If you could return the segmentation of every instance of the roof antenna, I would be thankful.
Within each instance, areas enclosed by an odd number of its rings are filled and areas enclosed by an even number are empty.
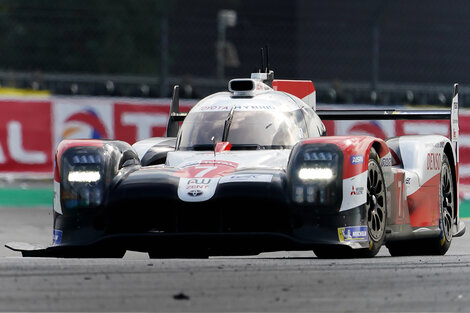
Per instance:
[[[267,45],[265,46],[266,54],[266,66],[265,70],[266,68],[265,72],[269,74],[269,49]]]
[[[252,79],[256,79],[260,80],[265,84],[272,88],[272,83],[274,79],[274,73],[271,69],[270,71],[269,60],[269,54],[268,47],[266,44],[265,48],[260,48],[261,54],[261,66],[258,73],[252,73],[251,76]]]

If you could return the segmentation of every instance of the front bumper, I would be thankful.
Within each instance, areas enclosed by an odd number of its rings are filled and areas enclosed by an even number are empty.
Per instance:
[[[304,220],[297,220],[289,232],[250,231],[236,232],[172,232],[168,233],[155,231],[139,233],[124,233],[104,234],[96,240],[74,243],[64,243],[46,247],[41,247],[25,244],[11,243],[6,246],[13,250],[21,252],[24,257],[103,257],[99,252],[117,250],[126,251],[148,252],[164,256],[183,256],[196,255],[217,256],[240,255],[255,255],[263,252],[312,250],[319,246],[342,246],[357,249],[368,247],[367,236],[360,238],[356,237],[349,240],[340,235],[341,229],[366,227],[362,206],[354,209],[331,215],[318,216],[314,219]]]

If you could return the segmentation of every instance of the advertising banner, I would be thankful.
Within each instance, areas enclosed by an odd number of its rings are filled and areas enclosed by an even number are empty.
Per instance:
[[[1,111],[0,118],[0,172],[50,172],[52,168],[52,156],[51,152],[54,145],[51,132],[52,128],[52,124],[51,120],[52,116],[51,105],[49,101],[11,100],[3,100],[0,104]]]
[[[78,138],[115,139],[123,140],[131,144],[137,141],[150,137],[164,136],[171,99],[142,99],[95,97],[49,97],[34,99],[9,98],[0,99],[0,173],[52,175],[55,148],[61,140]],[[368,135],[384,139],[396,136],[416,134],[438,134],[449,136],[449,121],[415,121],[403,120],[401,121],[324,121],[329,135]],[[460,179],[461,185],[470,187],[470,111],[460,110]],[[193,100],[181,100],[181,111],[187,111],[197,102]]]

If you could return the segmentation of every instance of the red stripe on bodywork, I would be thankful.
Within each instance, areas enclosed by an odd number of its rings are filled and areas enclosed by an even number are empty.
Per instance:
[[[61,158],[64,152],[68,149],[74,147],[82,146],[103,147],[103,141],[99,140],[87,139],[80,140],[82,139],[77,139],[73,140],[64,140],[60,142],[56,150],[55,158],[54,175],[54,179],[56,182],[60,182],[60,166],[59,166]]]
[[[426,182],[415,192],[407,197],[407,201],[410,215],[410,225],[413,227],[439,226],[440,205],[439,194],[440,174],[437,174]]]

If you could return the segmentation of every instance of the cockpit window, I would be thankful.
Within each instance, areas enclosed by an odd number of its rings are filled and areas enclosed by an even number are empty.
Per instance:
[[[208,111],[198,112],[191,112],[186,118],[181,129],[178,140],[178,150],[212,150],[215,142],[222,141],[225,128],[226,138],[232,145],[232,150],[267,149],[279,149],[290,148],[301,139],[308,137],[308,133],[305,124],[301,110],[282,112],[266,110],[262,111],[244,110],[239,110],[235,109],[232,113],[230,123],[226,123],[227,119],[230,115],[228,111],[222,111],[212,112]],[[227,132],[227,124],[230,124]]]

